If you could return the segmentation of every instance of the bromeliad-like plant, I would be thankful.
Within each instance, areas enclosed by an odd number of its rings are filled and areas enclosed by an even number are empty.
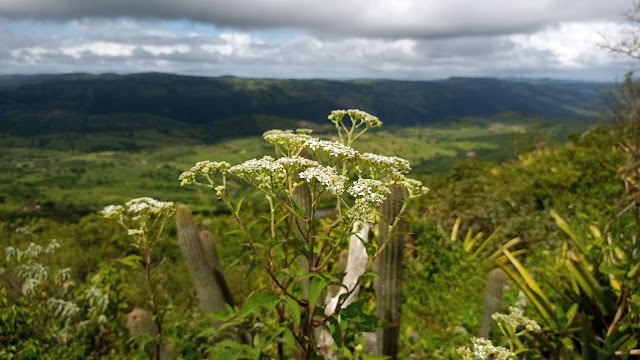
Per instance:
[[[552,211],[557,226],[564,231],[568,238],[564,245],[561,253],[557,255],[555,267],[550,269],[540,268],[535,273],[528,270],[519,259],[507,250],[503,250],[512,265],[502,267],[525,294],[542,320],[542,332],[528,334],[529,349],[519,349],[548,358],[569,359],[607,359],[640,354],[637,348],[640,341],[638,280],[640,276],[640,264],[637,258],[637,247],[635,240],[626,242],[622,232],[616,235],[618,241],[609,243],[597,227],[591,225],[589,235],[582,235],[574,231],[562,217]]]
[[[368,130],[383,125],[378,118],[360,110],[335,110],[327,117],[335,126],[338,133],[337,141],[311,137],[311,130],[301,129],[294,131],[271,130],[262,137],[275,147],[277,158],[266,156],[233,166],[226,162],[201,161],[180,176],[181,185],[194,184],[213,189],[218,197],[230,210],[252,253],[255,261],[267,274],[271,283],[270,288],[248,300],[244,308],[263,308],[271,311],[273,316],[280,321],[270,331],[277,336],[277,358],[294,357],[309,359],[319,353],[316,335],[320,328],[330,331],[339,354],[351,353],[344,340],[353,337],[348,332],[374,331],[379,324],[374,317],[364,313],[364,300],[351,302],[349,306],[343,306],[358,286],[349,287],[339,297],[334,309],[325,309],[320,302],[329,284],[341,285],[341,275],[332,275],[331,269],[340,251],[346,248],[350,237],[358,232],[366,224],[377,224],[383,228],[377,232],[384,235],[375,243],[361,239],[368,255],[366,269],[370,270],[386,248],[392,248],[394,253],[403,252],[393,246],[394,234],[410,200],[424,195],[428,190],[421,182],[405,177],[411,168],[408,161],[399,157],[357,152],[352,144]],[[226,185],[232,176],[245,181],[263,196],[268,210],[264,221],[246,220],[242,215],[242,200],[236,201]],[[394,187],[401,198],[393,203],[398,205],[391,217],[381,222],[378,209],[390,196]],[[322,221],[318,219],[318,209],[329,206],[333,209],[332,218]],[[263,239],[254,237],[256,227],[265,226]],[[373,275],[368,271],[357,279],[360,285]],[[393,255],[384,259],[381,266],[394,260]],[[397,276],[389,273],[388,277],[399,280]],[[393,304],[401,306],[394,297]]]

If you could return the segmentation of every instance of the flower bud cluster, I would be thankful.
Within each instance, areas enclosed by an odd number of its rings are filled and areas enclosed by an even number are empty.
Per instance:
[[[467,347],[461,347],[456,350],[463,360],[482,360],[486,359],[505,360],[514,359],[513,354],[506,348],[499,346],[494,346],[489,339],[471,337],[472,343],[471,348]]]
[[[515,307],[511,306],[509,309],[509,314],[494,313],[491,317],[497,322],[502,322],[514,330],[520,327],[524,327],[528,331],[538,331],[541,329],[538,323],[534,320],[528,318],[524,316],[522,309]]]
[[[200,161],[193,166],[190,170],[184,172],[179,176],[180,184],[181,186],[186,185],[197,183],[197,177],[200,175],[210,178],[217,172],[224,174],[232,166],[227,162],[223,161],[219,162],[207,161]]]

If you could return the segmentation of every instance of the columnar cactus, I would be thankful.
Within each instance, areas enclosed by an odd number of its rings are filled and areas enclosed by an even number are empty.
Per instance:
[[[216,242],[212,233],[206,230],[202,230],[199,234],[200,241],[207,259],[210,259],[211,268],[223,294],[225,301],[230,305],[234,305],[234,302],[232,294],[225,277],[218,254]]]
[[[487,339],[491,338],[490,337],[491,326],[496,322],[491,318],[493,314],[501,311],[503,299],[503,289],[505,284],[506,278],[504,271],[500,268],[494,268],[487,274],[482,308],[482,312],[478,336]]]
[[[225,285],[221,284],[216,275],[216,269],[220,269],[215,260],[215,249],[210,248],[206,251],[197,226],[189,208],[185,205],[178,205],[176,212],[176,220],[179,245],[186,261],[187,266],[197,291],[198,297],[201,303],[203,310],[208,313],[218,311],[225,310],[227,302],[224,289]],[[209,247],[209,242],[208,235],[204,234],[205,242]]]
[[[378,317],[382,319],[387,323],[385,327],[378,330],[377,335],[377,354],[388,355],[392,359],[397,359],[402,300],[402,285],[404,238],[405,227],[404,222],[400,220],[392,233],[389,232],[392,225],[399,214],[404,202],[402,189],[398,186],[391,186],[391,192],[386,200],[381,207],[378,246],[385,244],[376,262],[376,271],[378,276],[374,282],[374,288],[376,295]]]

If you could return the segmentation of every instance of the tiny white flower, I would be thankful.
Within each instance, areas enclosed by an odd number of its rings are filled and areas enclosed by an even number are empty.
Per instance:
[[[316,138],[312,138],[307,140],[305,144],[306,146],[315,151],[322,150],[330,156],[335,157],[342,159],[350,159],[354,158],[358,156],[358,152],[354,149],[348,146],[338,142],[327,140],[321,140]]]
[[[523,310],[519,308],[511,306],[509,309],[510,314],[506,314],[496,313],[491,316],[497,322],[503,322],[514,330],[520,326],[525,327],[526,330],[531,331],[539,331],[541,328],[537,322],[524,316]]]
[[[148,197],[142,197],[129,200],[126,204],[126,209],[128,213],[133,214],[149,213],[152,214],[160,214],[160,213],[173,211],[174,207],[173,202],[165,202],[161,201]]]
[[[336,169],[332,167],[328,167],[319,165],[319,166],[311,167],[299,173],[299,177],[309,182],[316,181],[322,185],[325,189],[335,196],[340,196],[344,191],[345,184],[347,180],[346,176],[338,175]]]
[[[346,111],[353,122],[360,121],[364,123],[368,127],[382,127],[382,122],[377,117],[366,112],[358,109],[351,109]]]
[[[122,215],[124,212],[124,207],[120,205],[107,205],[101,212],[104,217],[110,219],[119,219]]]
[[[244,180],[259,187],[269,188],[272,186],[272,182],[277,185],[281,184],[284,180],[286,176],[286,171],[284,167],[275,161],[273,157],[265,156],[260,159],[251,159],[237,165],[231,167],[228,171],[232,174],[243,179]]]
[[[374,208],[382,204],[390,193],[389,188],[385,186],[385,184],[378,180],[361,178],[355,181],[347,190],[348,193],[355,198],[355,202],[348,212],[349,216],[368,223],[374,223],[374,218],[370,215]]]
[[[501,360],[507,360],[514,359],[514,355],[506,348],[499,346],[494,346],[491,341],[483,338],[479,338],[471,337],[472,343],[471,348],[465,346],[461,347],[456,350],[463,360],[486,360],[490,359]]]
[[[223,161],[219,162],[215,162],[206,160],[198,162],[189,170],[182,173],[179,177],[180,182],[181,186],[191,184],[197,183],[197,176],[201,175],[204,176],[211,176],[218,172],[224,174],[232,166],[227,162]]]
[[[408,173],[411,169],[410,163],[408,160],[395,156],[385,156],[377,154],[369,153],[362,153],[359,158],[367,163],[371,167],[378,171],[385,171],[403,173]]]
[[[310,136],[304,133],[294,133],[290,131],[274,130],[266,132],[263,136],[263,138],[272,144],[280,147],[283,149],[285,149],[288,154],[298,154],[305,146],[305,142],[311,138]]]

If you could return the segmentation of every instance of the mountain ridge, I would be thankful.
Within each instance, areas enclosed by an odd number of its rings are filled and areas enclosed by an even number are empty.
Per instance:
[[[228,76],[210,77],[157,73],[153,72],[123,75],[78,73],[55,75],[0,75],[0,134],[26,136],[36,134],[73,132],[80,133],[91,132],[93,122],[100,122],[100,131],[106,131],[112,123],[115,130],[125,130],[129,127],[137,128],[135,117],[147,118],[138,125],[153,126],[154,119],[165,119],[168,123],[198,126],[228,123],[231,118],[239,126],[254,126],[250,120],[243,124],[241,119],[262,116],[323,123],[331,110],[341,108],[358,108],[374,114],[390,125],[409,126],[432,123],[445,119],[472,116],[484,117],[509,112],[550,119],[581,120],[592,118],[604,103],[603,89],[607,88],[607,83],[540,79],[511,79],[454,77],[441,80],[389,80],[367,79],[343,80],[308,79],[259,79]]]

